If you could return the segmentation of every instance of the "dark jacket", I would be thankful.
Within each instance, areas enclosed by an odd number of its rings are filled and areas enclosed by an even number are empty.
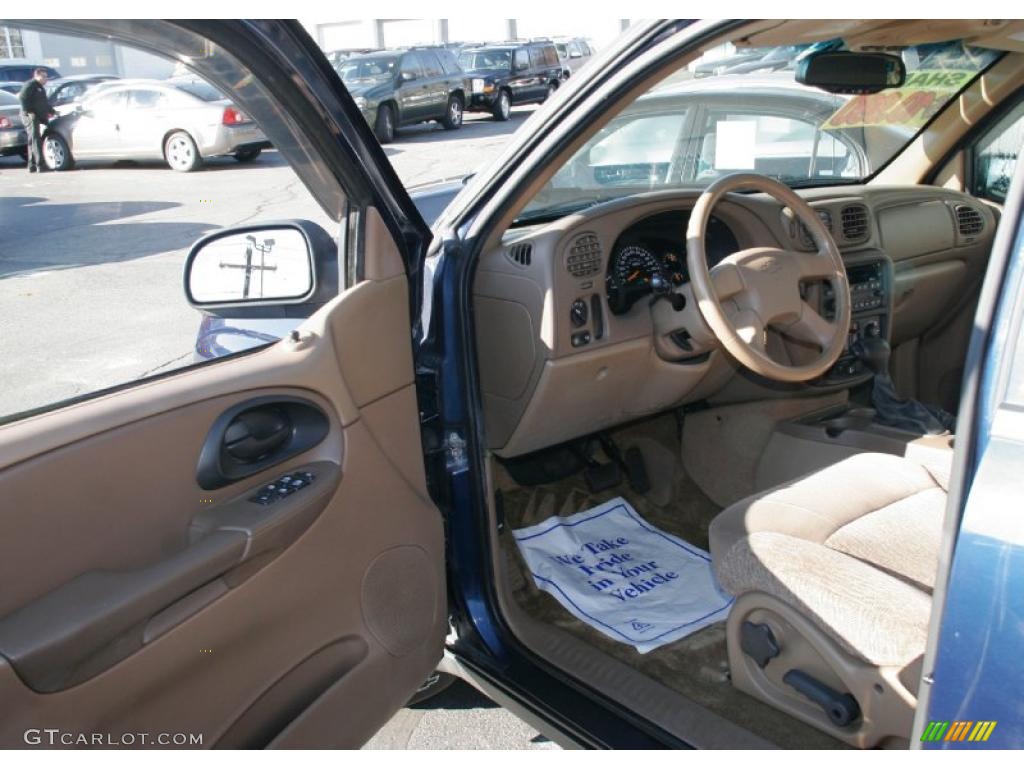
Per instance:
[[[19,98],[22,112],[34,115],[39,122],[46,123],[54,112],[50,104],[44,87],[37,81],[33,79],[25,83],[19,94]]]

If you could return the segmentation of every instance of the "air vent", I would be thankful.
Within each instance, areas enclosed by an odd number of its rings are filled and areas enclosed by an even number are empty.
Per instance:
[[[508,257],[515,263],[523,267],[531,265],[532,253],[532,243],[519,243],[511,246],[508,251]]]
[[[827,209],[815,209],[816,215],[830,233],[832,232],[832,219],[831,212]],[[808,248],[814,248],[813,240],[809,232],[804,224],[800,221],[799,226],[801,240],[804,246]]]
[[[578,236],[569,248],[566,263],[567,270],[574,278],[582,278],[591,277],[601,272],[601,247],[597,236],[591,233]]]
[[[984,228],[984,221],[980,212],[974,208],[967,205],[957,205],[955,209],[958,231],[963,236],[972,236],[980,234]]]
[[[850,242],[859,242],[867,239],[869,233],[868,216],[867,209],[861,205],[852,205],[843,208],[841,214],[842,233],[845,241]]]

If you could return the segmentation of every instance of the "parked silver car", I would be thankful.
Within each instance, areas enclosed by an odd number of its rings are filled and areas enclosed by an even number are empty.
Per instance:
[[[54,170],[69,170],[78,159],[134,160],[163,159],[172,170],[187,172],[198,169],[206,157],[231,155],[241,162],[253,161],[270,144],[258,126],[211,85],[199,79],[186,77],[167,80],[119,80],[96,85],[72,112],[52,120],[44,138],[43,154],[47,165]]]
[[[97,85],[112,81],[120,80],[119,76],[107,74],[80,74],[56,79],[48,82],[46,86],[47,95],[51,105],[58,114],[62,115],[73,111],[75,103],[84,98],[87,93]]]

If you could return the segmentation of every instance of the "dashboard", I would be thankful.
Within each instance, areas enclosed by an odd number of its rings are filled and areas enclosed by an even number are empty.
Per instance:
[[[685,235],[691,214],[688,209],[666,211],[641,219],[622,232],[613,246],[605,277],[606,294],[611,314],[624,315],[638,300],[655,293],[667,292],[673,286],[681,286],[689,281],[686,259]],[[709,267],[713,267],[728,255],[740,249],[735,233],[720,219],[712,215],[707,229],[706,246]]]
[[[517,456],[687,403],[736,398],[792,396],[794,391],[834,391],[868,379],[846,355],[825,378],[787,388],[751,379],[723,349],[708,327],[693,296],[686,264],[685,233],[699,190],[671,190],[632,195],[542,224],[511,228],[487,244],[479,260],[473,286],[474,327],[488,447],[500,456]],[[831,233],[842,253],[853,290],[851,335],[883,335],[895,347],[941,325],[951,308],[962,303],[965,287],[980,282],[995,231],[996,215],[986,204],[957,191],[927,186],[881,187],[850,185],[800,191]],[[737,250],[761,246],[808,252],[814,245],[787,207],[762,194],[732,194],[717,203],[705,240],[710,267]],[[769,354],[799,364],[818,352],[769,333]],[[801,286],[801,295],[828,319],[831,299],[825,286]],[[671,301],[653,301],[668,285]],[[655,331],[664,326],[681,330],[666,335]]]

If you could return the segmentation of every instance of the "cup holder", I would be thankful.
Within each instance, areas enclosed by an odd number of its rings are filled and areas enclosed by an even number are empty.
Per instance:
[[[871,417],[865,414],[859,414],[850,412],[840,417],[827,420],[821,423],[824,428],[825,434],[830,438],[837,438],[844,432],[849,430],[862,431],[868,431],[874,422]]]

